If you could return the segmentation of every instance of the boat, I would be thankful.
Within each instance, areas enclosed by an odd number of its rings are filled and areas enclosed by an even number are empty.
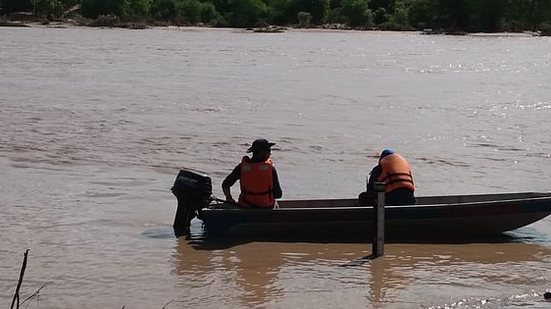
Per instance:
[[[171,190],[179,201],[174,224],[175,231],[189,230],[191,220],[196,217],[201,220],[207,236],[224,236],[271,237],[297,240],[311,236],[328,237],[335,236],[371,238],[375,233],[375,223],[376,207],[360,205],[358,198],[332,199],[279,200],[273,209],[244,209],[212,197],[210,176],[202,172],[186,169],[181,169]],[[461,195],[431,196],[418,197],[415,205],[400,206],[384,205],[385,231],[386,241],[416,239],[434,239],[445,240],[473,238],[501,234],[536,222],[551,214],[551,192],[522,192],[518,193],[504,193]]]

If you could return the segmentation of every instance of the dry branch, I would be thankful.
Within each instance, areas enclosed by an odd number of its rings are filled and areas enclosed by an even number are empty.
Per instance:
[[[20,274],[19,279],[14,296],[10,308],[13,309],[14,305],[17,301],[17,307],[15,308],[19,309],[20,304],[19,301],[19,293],[20,289],[23,279],[27,263],[27,260],[29,249],[27,249],[24,254],[24,257]]]
[[[54,282],[49,281],[51,282],[47,282],[44,284],[36,291],[31,295],[21,302],[21,305],[25,304],[26,302],[31,300],[38,295],[41,289]]]

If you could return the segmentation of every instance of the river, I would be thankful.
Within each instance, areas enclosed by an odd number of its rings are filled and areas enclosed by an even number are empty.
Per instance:
[[[541,295],[551,287],[551,218],[508,233],[509,241],[456,244],[386,244],[385,256],[357,267],[338,266],[371,253],[370,243],[292,243],[236,241],[206,249],[174,236],[171,226],[177,203],[169,190],[180,167],[200,169],[211,174],[215,195],[222,196],[220,185],[254,139],[261,136],[277,143],[273,151],[285,198],[327,198],[354,197],[365,188],[365,179],[381,150],[390,147],[404,155],[412,165],[418,195],[460,194],[551,190],[551,138],[548,121],[551,117],[551,38],[497,35],[466,36],[430,36],[411,33],[335,31],[293,31],[271,34],[224,29],[159,29],[139,30],[34,27],[30,28],[0,28],[0,304],[11,304],[25,249],[31,249],[21,293],[21,301],[48,282],[28,308],[345,308],[548,308]]]

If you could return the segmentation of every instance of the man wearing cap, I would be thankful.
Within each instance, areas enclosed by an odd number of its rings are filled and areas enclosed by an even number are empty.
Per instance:
[[[282,197],[282,191],[279,182],[277,172],[270,157],[271,155],[271,147],[276,144],[264,139],[256,139],[247,151],[248,153],[252,153],[252,157],[244,156],[241,161],[225,179],[222,184],[222,188],[227,202],[232,203],[236,203],[231,194],[230,188],[234,185],[237,180],[240,180],[240,184],[241,192],[239,198],[239,206],[243,208],[273,208],[276,199]]]
[[[365,204],[371,204],[376,194],[374,191],[374,182],[385,182],[385,204],[390,205],[411,205],[417,203],[414,194],[415,189],[412,176],[411,168],[408,162],[402,156],[390,149],[386,149],[382,151],[379,160],[379,164],[372,169],[368,182],[367,195],[360,194],[360,203]]]

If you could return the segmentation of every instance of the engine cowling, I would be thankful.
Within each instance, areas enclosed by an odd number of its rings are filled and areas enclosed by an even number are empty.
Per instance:
[[[198,211],[208,206],[212,200],[212,184],[211,179],[208,174],[200,171],[189,169],[181,169],[178,174],[171,190],[178,200],[178,206],[173,225],[174,229],[177,229],[186,233],[189,231],[191,220],[197,216]]]

